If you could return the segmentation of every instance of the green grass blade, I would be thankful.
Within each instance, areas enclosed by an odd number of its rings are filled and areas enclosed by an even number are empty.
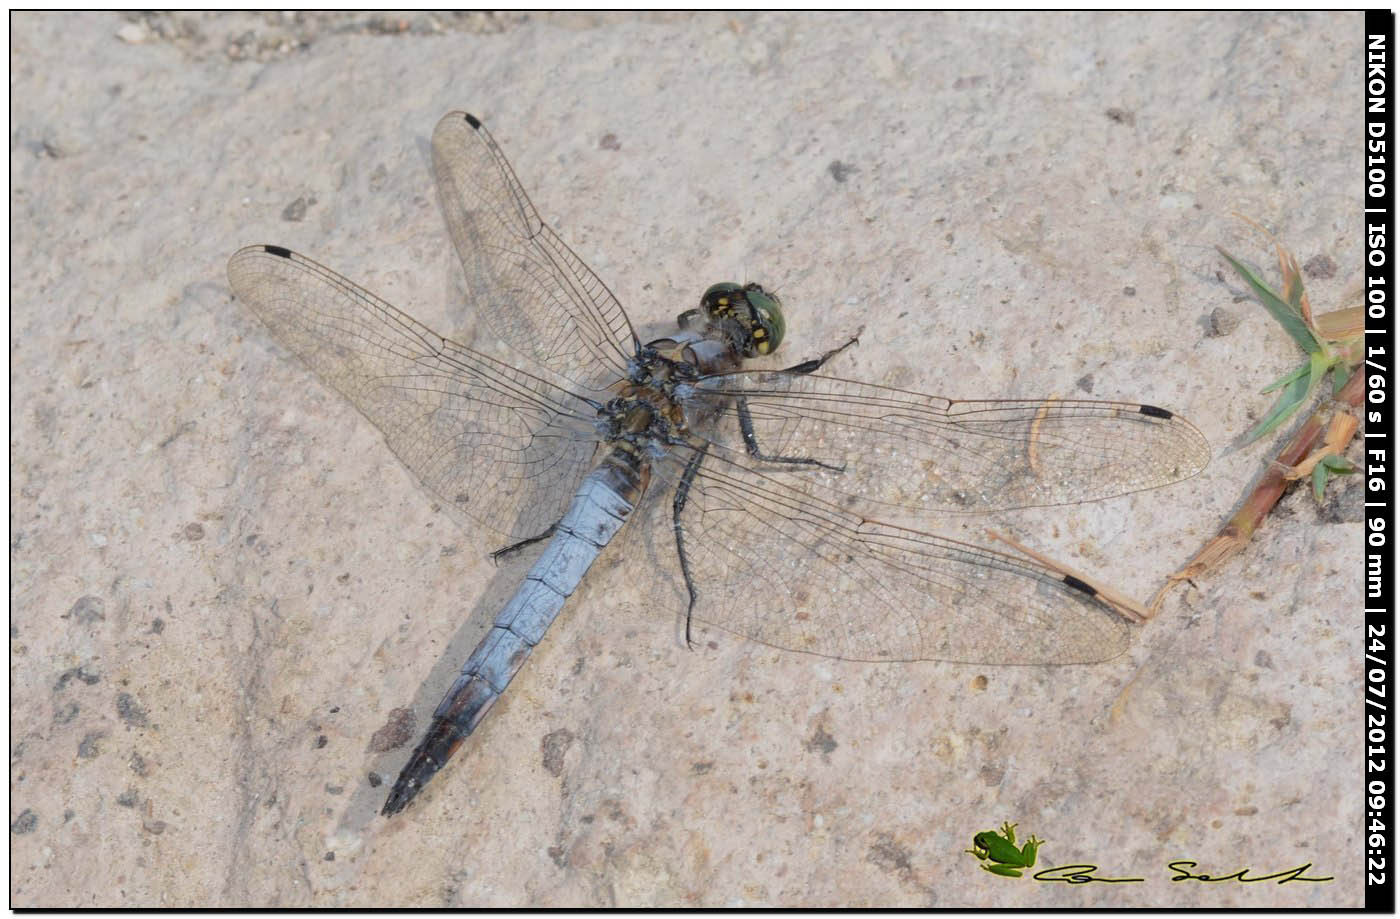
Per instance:
[[[1326,349],[1311,353],[1308,364],[1308,392],[1311,394],[1324,377],[1333,364]]]
[[[1316,502],[1321,503],[1323,499],[1324,492],[1328,477],[1328,471],[1324,464],[1319,463],[1313,468],[1312,475],[1313,493]]]
[[[1343,457],[1333,454],[1328,454],[1314,467],[1312,475],[1314,495],[1316,501],[1321,502],[1327,481],[1331,476],[1349,474],[1357,471],[1355,465]]]
[[[1290,372],[1267,386],[1259,392],[1263,394],[1275,391],[1290,383],[1302,377],[1311,373],[1311,361],[1300,365]]]
[[[1223,250],[1218,248],[1221,254],[1252,289],[1256,296],[1273,317],[1305,352],[1311,354],[1320,350],[1321,346],[1304,321],[1299,309],[1283,299],[1244,265]]]
[[[1245,436],[1244,442],[1249,443],[1270,432],[1280,425],[1308,400],[1309,392],[1309,379],[1300,375],[1286,386],[1274,406],[1261,422]]]

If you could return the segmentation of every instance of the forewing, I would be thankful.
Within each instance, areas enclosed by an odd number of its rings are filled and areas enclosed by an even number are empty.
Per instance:
[[[1190,423],[1166,410],[1134,403],[1050,399],[1031,401],[958,401],[829,377],[782,372],[746,371],[707,377],[685,396],[693,431],[714,443],[717,453],[736,463],[749,465],[804,491],[840,496],[922,515],[952,512],[973,513],[1083,502],[1161,486],[1193,476],[1207,464],[1211,452],[1203,436]],[[744,413],[751,419],[754,445],[765,456],[814,460],[821,465],[758,461],[750,455],[741,427]]]
[[[321,379],[345,396],[383,433],[390,449],[448,506],[506,536],[521,539],[537,535],[561,516],[595,453],[590,404],[567,391],[445,339],[380,298],[311,260],[277,246],[252,246],[235,253],[227,267],[230,283],[236,296],[255,311],[280,342],[300,357]]]
[[[1070,664],[1106,660],[1124,651],[1128,641],[1127,623],[1091,592],[1038,563],[954,540],[865,520],[733,464],[706,456],[686,495],[681,521],[688,565],[697,594],[693,617],[740,636],[784,649],[858,661],[940,660],[992,664]]]
[[[636,352],[636,340],[624,311],[609,289],[540,218],[498,145],[480,122],[468,113],[452,112],[440,119],[432,137],[432,157],[441,205],[451,237],[465,270],[468,293],[478,312],[504,341],[550,370],[582,386],[600,390],[625,373],[626,362]]]

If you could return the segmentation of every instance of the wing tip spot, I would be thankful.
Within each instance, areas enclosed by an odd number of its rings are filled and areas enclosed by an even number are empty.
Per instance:
[[[263,245],[263,250],[269,254],[284,258],[290,258],[292,254],[290,250],[284,247],[273,245]]]
[[[475,130],[479,130],[481,127],[481,122],[473,115],[469,113],[463,113],[464,120]]]
[[[1071,575],[1063,575],[1063,582],[1066,586],[1083,592],[1092,597],[1097,596],[1098,592],[1093,586],[1078,578]]]
[[[1145,416],[1169,420],[1175,417],[1173,413],[1168,410],[1152,405],[1143,404],[1139,406],[1139,412]]]

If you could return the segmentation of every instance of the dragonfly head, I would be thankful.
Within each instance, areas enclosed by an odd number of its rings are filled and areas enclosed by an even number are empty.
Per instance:
[[[718,324],[726,321],[737,326],[741,334],[740,346],[746,358],[774,353],[782,342],[785,332],[785,324],[780,302],[775,294],[768,292],[757,283],[743,285],[733,282],[723,282],[710,286],[702,296],[699,311],[707,322]]]

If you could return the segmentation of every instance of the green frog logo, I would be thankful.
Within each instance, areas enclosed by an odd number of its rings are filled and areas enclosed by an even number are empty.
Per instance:
[[[980,866],[988,872],[1007,877],[1022,877],[1022,870],[1035,866],[1039,846],[1045,842],[1032,835],[1019,850],[1016,845],[1015,824],[1003,823],[1000,833],[992,831],[978,832],[973,838],[973,848],[964,850],[984,863]]]

